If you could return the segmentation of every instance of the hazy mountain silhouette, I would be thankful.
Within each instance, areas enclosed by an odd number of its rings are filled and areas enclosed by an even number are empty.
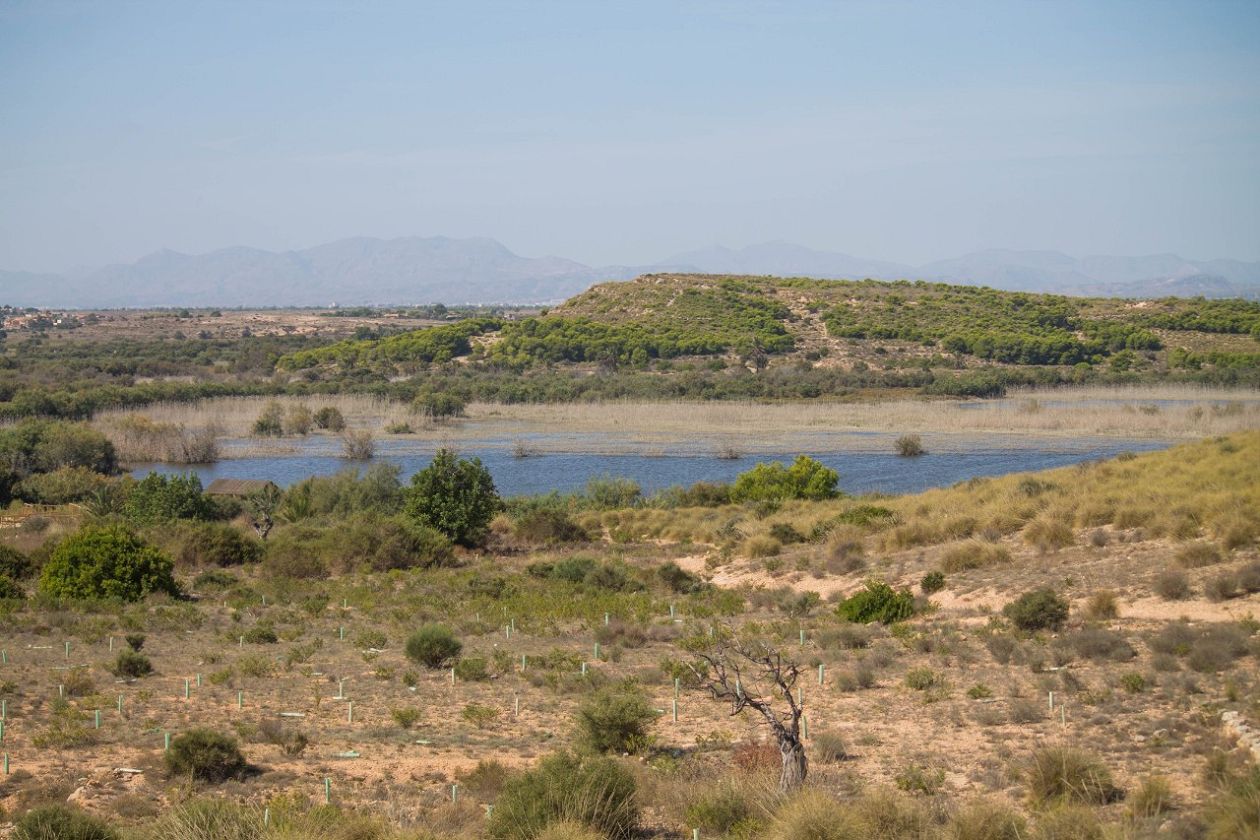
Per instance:
[[[1175,255],[1074,257],[1054,251],[986,250],[919,266],[867,259],[778,241],[734,249],[717,246],[683,253],[653,265],[593,267],[559,257],[521,257],[491,238],[406,237],[397,239],[349,238],[298,251],[275,252],[245,247],[226,248],[194,256],[164,249],[137,261],[64,276],[0,270],[0,303],[21,306],[76,307],[353,305],[373,303],[543,303],[561,300],[603,280],[625,279],[656,270],[852,279],[914,279],[937,280],[1015,290],[1132,297],[1191,296],[1260,298],[1260,263],[1231,260],[1189,260]]]

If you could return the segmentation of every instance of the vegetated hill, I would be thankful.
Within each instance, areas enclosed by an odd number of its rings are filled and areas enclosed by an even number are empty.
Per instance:
[[[695,372],[695,363],[675,364],[690,357],[711,357],[704,370],[738,375],[770,369],[777,378],[818,379],[800,395],[816,396],[841,387],[926,387],[941,393],[993,393],[1015,378],[975,377],[988,371],[1023,371],[1024,382],[1085,381],[1099,376],[1212,378],[1216,381],[1252,381],[1260,372],[1260,303],[1175,299],[1136,301],[1044,295],[921,282],[849,281],[665,274],[597,285],[540,317],[514,321],[481,320],[376,340],[341,343],[285,356],[278,366],[310,376],[338,376],[352,369],[389,377],[458,358],[479,368],[524,371],[563,365],[596,365],[607,373],[618,368],[669,375]]]
[[[1079,295],[1142,297],[1187,296],[1260,298],[1260,263],[1231,260],[1191,260],[1172,254],[1133,257],[1098,255],[1078,258],[1054,251],[984,250],[921,265],[872,260],[841,253],[817,250],[785,242],[769,242],[738,249],[715,247],[678,254],[661,267],[682,265],[701,272],[746,275],[805,276],[828,279],[921,279],[990,287],[1007,290]]]
[[[407,238],[388,240],[365,238],[345,239],[312,248],[279,253],[244,247],[228,248],[197,256],[162,250],[131,264],[108,266],[74,279],[13,273],[0,278],[0,297],[10,305],[67,306],[82,308],[169,306],[294,306],[377,303],[464,303],[535,302],[561,299],[606,276],[576,262],[556,257],[522,258],[493,239]]]

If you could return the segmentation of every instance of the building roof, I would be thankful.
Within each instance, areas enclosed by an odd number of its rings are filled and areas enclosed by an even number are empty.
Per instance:
[[[270,480],[246,479],[237,479],[219,478],[211,482],[204,492],[208,495],[247,496],[270,487],[277,487]]]

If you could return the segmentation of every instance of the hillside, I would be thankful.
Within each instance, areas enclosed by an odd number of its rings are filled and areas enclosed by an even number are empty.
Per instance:
[[[940,393],[989,393],[1003,381],[1081,381],[1109,377],[1208,379],[1223,382],[1253,382],[1260,368],[1260,303],[1171,298],[1152,301],[1065,297],[906,281],[836,281],[700,275],[662,274],[597,285],[537,318],[447,326],[373,341],[344,342],[283,357],[279,368],[334,378],[352,368],[391,376],[455,358],[473,369],[525,371],[594,365],[606,373],[615,370],[650,372],[667,377],[699,370],[736,376],[767,371],[780,378],[816,379],[813,397],[839,386],[935,388]]]

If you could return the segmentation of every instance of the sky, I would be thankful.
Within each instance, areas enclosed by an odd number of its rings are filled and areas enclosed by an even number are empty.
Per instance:
[[[1057,249],[1074,255],[1176,253],[1188,258],[1260,259],[1260,2],[1099,2],[651,2],[366,2],[19,2],[0,0],[0,268],[51,272],[132,260],[163,247],[194,254],[237,244],[280,251],[352,236],[491,236],[524,256],[561,255],[595,265],[649,263],[692,248],[782,240],[879,259],[921,263],[984,248]]]

